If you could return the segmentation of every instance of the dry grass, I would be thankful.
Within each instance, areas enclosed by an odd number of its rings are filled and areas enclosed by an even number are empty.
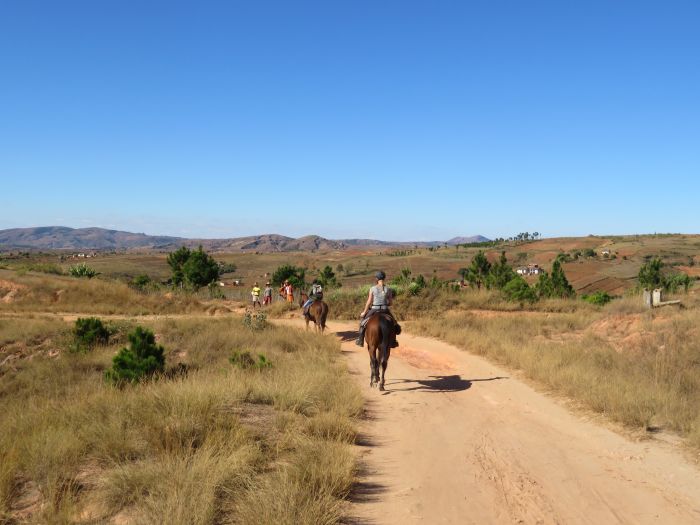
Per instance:
[[[540,301],[532,305],[524,305],[506,300],[501,293],[495,290],[478,290],[466,289],[455,291],[444,288],[425,288],[417,295],[402,293],[398,295],[391,310],[399,320],[410,320],[433,316],[448,311],[489,310],[507,312],[528,311],[551,312],[572,312],[577,311],[590,312],[595,311],[595,307],[582,301],[552,299]],[[357,319],[365,304],[369,286],[350,289],[343,288],[329,292],[323,298],[329,305],[329,316],[336,319]]]
[[[411,323],[409,328],[415,332],[435,336],[480,355],[519,370],[551,389],[581,402],[590,408],[626,425],[638,428],[664,427],[686,436],[693,445],[700,447],[700,343],[698,331],[700,312],[672,310],[645,312],[634,317],[636,324],[617,336],[596,329],[611,322],[630,320],[618,314],[619,306],[613,303],[601,312],[581,312],[551,316],[500,316],[486,317],[468,313],[459,313],[446,317],[424,318]]]
[[[30,274],[20,275],[16,272],[0,270],[0,279],[21,286],[15,295],[7,302],[0,301],[0,312],[72,312],[98,314],[120,314],[139,315],[155,313],[187,313],[204,311],[205,307],[196,298],[186,294],[155,292],[147,293],[139,292],[124,283],[99,279],[80,279],[71,277],[40,274]]]
[[[350,445],[355,436],[354,421],[362,409],[362,397],[339,359],[339,344],[332,339],[274,326],[257,333],[246,330],[238,319],[201,321],[165,321],[153,325],[159,340],[168,350],[167,367],[185,362],[190,372],[173,380],[165,378],[120,390],[104,383],[103,374],[118,346],[106,347],[85,355],[63,352],[56,360],[36,356],[4,376],[0,396],[4,410],[0,416],[0,521],[24,517],[31,522],[99,522],[116,517],[135,523],[336,523],[341,517],[342,500],[353,481],[354,461]],[[238,370],[226,361],[234,348],[265,353],[275,366],[265,371]]]

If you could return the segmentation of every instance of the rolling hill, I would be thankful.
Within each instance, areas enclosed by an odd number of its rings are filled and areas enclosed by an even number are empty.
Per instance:
[[[487,239],[481,235],[470,237],[456,237],[446,243],[441,241],[425,242],[398,242],[369,239],[353,239],[333,240],[314,235],[294,238],[276,234],[267,234],[235,238],[213,239],[193,239],[169,236],[155,236],[93,227],[77,229],[59,226],[20,228],[0,230],[0,249],[53,250],[106,250],[171,249],[176,246],[185,245],[191,247],[202,245],[208,250],[225,251],[247,251],[270,252],[340,250],[354,247],[405,246],[429,246],[470,242],[479,242]]]

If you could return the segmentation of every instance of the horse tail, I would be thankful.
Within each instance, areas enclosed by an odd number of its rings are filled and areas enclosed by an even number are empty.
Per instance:
[[[390,335],[391,326],[389,322],[384,315],[381,315],[379,323],[381,330],[382,337],[382,341],[380,349],[381,353],[381,362],[383,363],[387,362],[388,358],[388,352],[390,341]]]

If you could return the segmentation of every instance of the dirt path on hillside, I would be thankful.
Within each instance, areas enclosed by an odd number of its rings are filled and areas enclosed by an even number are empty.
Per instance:
[[[398,338],[402,346],[391,354],[385,394],[369,387],[369,363],[366,350],[354,346],[355,323],[330,322],[328,330],[342,338],[342,350],[368,401],[368,419],[363,423],[360,451],[361,479],[353,495],[348,522],[357,523],[397,524],[416,523],[590,523],[669,524],[700,523],[700,471],[672,446],[654,441],[635,442],[570,412],[554,400],[542,394],[483,359],[436,340],[403,334]]]

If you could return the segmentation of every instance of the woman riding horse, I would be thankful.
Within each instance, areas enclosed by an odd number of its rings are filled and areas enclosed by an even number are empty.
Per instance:
[[[366,326],[370,319],[375,315],[381,313],[385,314],[391,320],[395,327],[395,334],[400,334],[400,327],[394,318],[389,309],[393,299],[393,291],[385,285],[386,274],[382,271],[378,271],[375,275],[376,281],[376,285],[370,288],[367,300],[364,309],[360,315],[360,322],[359,335],[356,344],[359,346],[364,346],[364,339]],[[397,347],[398,343],[394,336],[390,342],[390,348]]]

